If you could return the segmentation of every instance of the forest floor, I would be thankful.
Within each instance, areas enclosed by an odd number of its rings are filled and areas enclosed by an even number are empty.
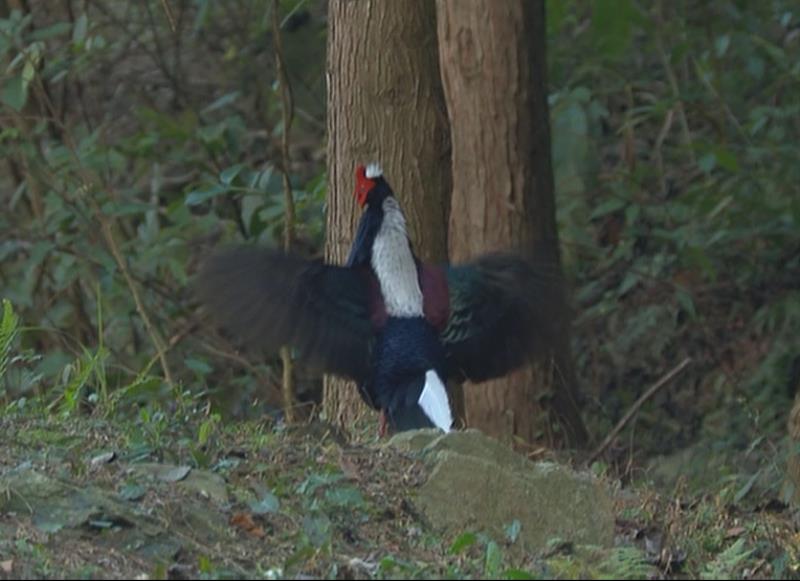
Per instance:
[[[427,477],[428,466],[413,455],[379,443],[349,444],[322,422],[287,429],[264,422],[223,426],[213,419],[176,413],[171,417],[150,417],[128,422],[94,418],[15,414],[0,419],[0,579],[59,578],[179,579],[184,578],[541,578],[799,578],[800,544],[793,513],[777,501],[750,507],[723,494],[662,493],[646,486],[621,484],[603,476],[615,498],[616,540],[614,548],[575,546],[566,539],[554,539],[537,554],[515,548],[513,532],[498,540],[477,529],[446,533],[430,527],[414,506],[414,494]]]

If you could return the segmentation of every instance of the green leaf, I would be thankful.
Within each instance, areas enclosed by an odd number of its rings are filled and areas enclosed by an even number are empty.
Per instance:
[[[722,57],[726,53],[728,48],[730,44],[730,35],[726,34],[718,37],[715,41],[715,50],[718,57]]]
[[[518,519],[514,519],[505,529],[505,533],[506,537],[511,544],[515,543],[519,536],[521,529],[521,524]]]
[[[201,423],[198,432],[198,441],[201,446],[205,446],[214,432],[220,421],[220,415],[215,413]]]
[[[363,497],[358,489],[352,486],[342,486],[328,489],[325,494],[326,501],[335,506],[345,508],[355,508],[362,507],[365,503]]]
[[[733,500],[734,504],[740,503],[749,493],[758,479],[762,472],[758,471],[751,476],[742,488],[738,490]]]
[[[344,475],[340,473],[331,473],[327,474],[313,473],[306,478],[298,487],[298,493],[311,496],[317,489],[337,482],[343,479]]]
[[[16,75],[7,80],[4,84],[2,95],[2,102],[18,112],[22,110],[27,100],[28,88],[28,84],[23,79],[22,75]]]
[[[188,358],[183,361],[187,367],[199,375],[203,376],[207,375],[212,372],[213,368],[205,361],[193,358]]]
[[[26,56],[22,71],[22,77],[23,81],[27,87],[34,78],[36,74],[36,65],[41,62],[42,55],[41,54],[42,48],[40,43],[35,43],[30,46]]]
[[[196,190],[188,194],[184,203],[188,206],[199,205],[211,199],[228,192],[229,188],[220,184],[216,184],[202,190]]]
[[[496,579],[502,565],[503,557],[502,551],[497,543],[493,541],[489,541],[486,546],[485,566],[484,569],[486,578],[492,579]]]
[[[712,562],[706,564],[705,568],[700,575],[700,579],[731,579],[736,578],[734,574],[741,564],[746,559],[751,555],[753,551],[745,549],[745,538],[741,536],[738,540],[725,550],[718,554]]]
[[[310,544],[317,548],[321,547],[330,541],[331,533],[331,521],[324,513],[319,515],[305,516],[303,520],[303,530]]]
[[[465,532],[455,539],[449,550],[450,554],[456,555],[461,553],[468,548],[477,542],[477,536],[473,533],[469,532]]]
[[[130,401],[151,401],[165,396],[170,392],[169,388],[160,377],[148,377],[144,376],[138,378],[120,392],[121,396]]]
[[[19,320],[13,309],[12,302],[4,298],[2,302],[3,312],[2,320],[0,320],[0,381],[3,378],[10,362],[13,343],[18,333],[19,325]]]
[[[161,480],[168,482],[178,482],[186,478],[192,469],[190,466],[176,466],[159,473],[157,477]]]
[[[594,219],[613,213],[625,207],[629,203],[625,200],[618,197],[614,197],[606,200],[597,206],[593,211],[590,218]]]
[[[234,91],[226,94],[222,96],[203,109],[201,112],[203,114],[207,114],[219,109],[223,108],[233,103],[238,99],[240,95],[240,91]]]
[[[74,44],[81,44],[85,41],[88,28],[88,17],[86,12],[82,12],[75,22],[72,39]]]
[[[628,292],[631,289],[640,281],[640,277],[637,273],[633,272],[627,272],[623,280],[618,291],[618,295],[621,296]]]
[[[732,172],[738,172],[739,168],[738,160],[734,153],[727,149],[719,147],[714,150],[715,158],[720,167]]]
[[[147,488],[137,484],[129,484],[124,484],[119,493],[120,497],[127,501],[134,502],[141,500],[147,492]]]
[[[220,173],[220,180],[225,186],[230,186],[233,181],[236,177],[244,168],[244,164],[236,164],[226,169]]]
[[[697,316],[693,298],[691,294],[686,290],[681,288],[676,291],[676,298],[679,304],[684,311],[694,320]]]
[[[276,513],[280,507],[280,502],[277,496],[267,491],[261,499],[257,501],[250,502],[248,506],[251,511],[255,514],[260,515],[271,513]]]
[[[282,186],[280,176],[274,172],[274,168],[272,166],[268,166],[263,170],[253,173],[250,180],[249,186],[251,189],[270,194],[277,194],[282,192]]]
[[[698,167],[706,173],[710,173],[716,166],[717,161],[716,157],[713,152],[708,152],[698,159]]]

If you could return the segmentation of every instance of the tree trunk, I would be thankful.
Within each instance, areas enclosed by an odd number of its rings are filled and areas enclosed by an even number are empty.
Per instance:
[[[436,36],[435,5],[425,0],[361,1],[337,1],[329,2],[328,93],[328,160],[329,180],[326,252],[329,261],[340,263],[346,259],[360,213],[353,197],[356,165],[375,161],[380,163],[406,214],[415,251],[425,260],[445,260],[447,251],[447,220],[451,182],[449,162],[449,132],[440,78]],[[343,428],[351,426],[366,410],[353,384],[327,377],[325,384],[323,408],[327,420]]]
[[[559,273],[561,269],[555,218],[554,185],[551,163],[546,81],[544,1],[511,0],[476,2],[437,0],[437,11],[441,68],[451,128],[453,187],[449,228],[449,249],[452,262],[463,261],[490,250],[514,248],[530,257],[544,258]],[[587,438],[576,402],[576,385],[569,348],[568,319],[563,315],[563,335],[552,348],[552,356],[502,379],[465,387],[466,423],[505,441],[544,442],[550,445],[583,445]],[[545,411],[549,421],[542,420]]]

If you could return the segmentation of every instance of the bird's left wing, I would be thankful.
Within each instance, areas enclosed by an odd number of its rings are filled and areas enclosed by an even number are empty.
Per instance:
[[[300,358],[320,370],[362,382],[367,377],[372,333],[368,309],[368,285],[364,274],[357,269],[328,265],[319,260],[311,260],[279,251],[251,246],[238,246],[221,251],[209,259],[197,278],[196,289],[198,296],[217,320],[238,338],[249,344],[276,351],[283,345],[288,345],[298,350]]]

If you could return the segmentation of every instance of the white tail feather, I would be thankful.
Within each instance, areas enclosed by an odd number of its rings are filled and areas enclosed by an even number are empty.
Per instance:
[[[418,402],[426,415],[432,422],[436,426],[446,432],[450,431],[453,421],[447,393],[442,381],[434,370],[428,370],[426,374],[425,384]]]

